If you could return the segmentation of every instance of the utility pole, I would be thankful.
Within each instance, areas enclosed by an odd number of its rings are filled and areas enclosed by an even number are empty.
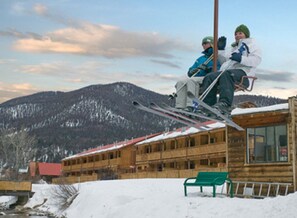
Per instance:
[[[214,42],[213,47],[214,45],[213,51],[214,49],[213,54],[214,54],[213,59],[213,72],[217,72],[217,66],[218,52],[217,44],[218,40],[218,4],[219,4],[218,0],[214,0],[214,34],[213,32],[214,38]]]

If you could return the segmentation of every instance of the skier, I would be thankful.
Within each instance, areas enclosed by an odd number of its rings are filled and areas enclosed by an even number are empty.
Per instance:
[[[204,50],[203,55],[198,58],[193,65],[189,69],[187,74],[189,79],[178,81],[175,86],[176,90],[176,102],[175,107],[179,109],[183,109],[189,111],[193,111],[192,105],[193,105],[191,98],[188,98],[188,93],[191,93],[194,97],[199,97],[199,89],[203,79],[206,74],[212,71],[213,63],[212,59],[213,55],[213,37],[208,36],[203,38],[202,42],[202,46]],[[218,70],[220,66],[218,61]]]
[[[255,70],[257,66],[261,63],[261,49],[257,45],[254,39],[250,38],[250,32],[247,26],[242,24],[238,26],[235,30],[235,41],[232,45],[231,52],[225,51],[226,43],[227,38],[223,36],[219,38],[218,43],[218,59],[222,65],[219,71],[223,72],[214,86],[209,92],[206,96],[203,101],[207,104],[218,110],[220,113],[229,117],[231,112],[231,106],[233,101],[234,93],[235,89],[234,88],[236,83],[240,83],[243,76],[255,76]],[[202,85],[200,94],[204,92],[207,88],[216,78],[220,72],[213,72],[208,74],[204,77]],[[245,78],[242,84],[246,87],[249,87],[250,84],[249,79]],[[198,112],[202,113],[206,113],[210,116],[214,114],[210,113],[202,108]],[[219,98],[218,103],[216,96],[218,92]]]

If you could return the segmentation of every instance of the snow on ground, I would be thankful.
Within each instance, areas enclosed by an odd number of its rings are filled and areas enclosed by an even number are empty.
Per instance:
[[[3,210],[5,210],[9,208],[10,206],[11,205],[17,202],[18,198],[13,196],[0,196],[0,211]]]
[[[40,209],[65,215],[69,218],[98,218],[114,218],[118,217],[125,218],[162,218],[166,217],[175,218],[195,218],[200,217],[207,218],[215,217],[258,218],[277,218],[284,217],[297,218],[297,209],[296,205],[297,199],[297,193],[291,194],[287,196],[280,196],[275,198],[257,199],[230,198],[223,195],[219,195],[215,198],[212,197],[211,189],[205,193],[200,193],[198,187],[188,187],[188,197],[184,196],[183,184],[184,179],[131,179],[127,180],[115,180],[91,182],[76,184],[79,189],[79,194],[67,210],[63,211],[59,211],[55,202],[50,193],[52,185],[33,185],[34,197],[24,206],[32,207],[43,202],[46,197],[48,200]],[[217,187],[217,192],[221,193],[222,187]]]

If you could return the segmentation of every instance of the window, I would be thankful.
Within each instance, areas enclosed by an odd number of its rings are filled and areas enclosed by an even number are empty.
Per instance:
[[[200,138],[200,144],[203,145],[209,144],[208,143],[208,135],[201,135]]]
[[[145,153],[151,153],[151,146],[149,145],[150,146],[145,146]]]
[[[109,153],[109,159],[114,159],[114,154],[113,153]]]
[[[258,163],[279,162],[288,162],[288,153],[287,134],[287,130],[286,125],[277,125],[279,126],[274,126],[254,128],[247,128],[247,163]]]
[[[187,138],[186,140],[186,144],[188,147],[192,147],[195,146],[195,138],[190,137],[192,138]]]
[[[163,145],[164,144],[160,143],[158,144],[157,144],[156,148],[156,152],[162,151]]]
[[[175,149],[176,145],[176,141],[174,140],[170,142],[170,149],[173,150]]]
[[[176,162],[170,162],[169,167],[172,168],[176,168]]]

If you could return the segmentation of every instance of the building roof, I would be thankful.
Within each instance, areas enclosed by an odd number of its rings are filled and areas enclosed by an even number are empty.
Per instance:
[[[44,176],[60,176],[61,174],[61,164],[55,163],[38,163],[39,175]]]
[[[137,145],[135,146],[139,145],[153,142],[167,139],[174,138],[186,135],[188,135],[200,132],[204,132],[209,131],[215,129],[224,128],[226,125],[220,122],[212,121],[206,121],[208,122],[204,122],[199,125],[199,128],[191,127],[186,127],[180,128],[176,130],[159,134],[157,136],[149,138],[150,139],[143,140],[135,144]]]
[[[246,109],[237,108],[232,111],[231,115],[237,115],[246,114],[257,113],[264,112],[275,111],[284,110],[288,110],[289,106],[288,103],[284,103],[282,104],[278,104],[270,106],[261,107],[251,108],[244,108]]]
[[[150,135],[137,138],[123,141],[110,144],[91,149],[88,150],[69,157],[64,158],[63,160],[73,159],[74,158],[86,156],[103,152],[110,150],[120,149],[129,145],[135,144],[146,139],[153,137],[161,133],[155,133],[157,134],[152,134]]]

